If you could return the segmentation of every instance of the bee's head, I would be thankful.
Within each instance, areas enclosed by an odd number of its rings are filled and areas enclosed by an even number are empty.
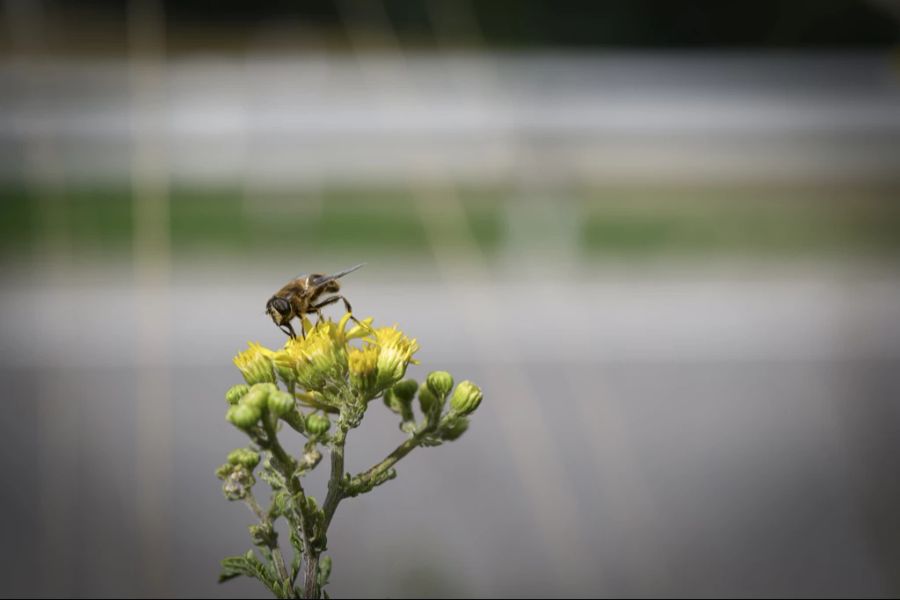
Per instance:
[[[266,311],[277,325],[280,325],[284,322],[290,320],[291,312],[291,307],[289,302],[285,298],[274,296],[266,303]]]

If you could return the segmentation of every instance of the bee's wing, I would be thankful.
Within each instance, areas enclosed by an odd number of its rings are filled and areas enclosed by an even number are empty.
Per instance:
[[[334,274],[326,275],[313,276],[309,284],[313,286],[318,286],[333,280],[338,279],[363,267],[367,263],[362,263]]]

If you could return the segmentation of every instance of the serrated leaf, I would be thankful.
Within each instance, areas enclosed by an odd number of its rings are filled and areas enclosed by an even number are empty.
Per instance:
[[[324,588],[329,583],[332,567],[332,560],[330,556],[324,556],[318,566],[317,582],[320,589]]]
[[[302,566],[303,544],[296,529],[292,528],[291,527],[290,534],[291,543],[293,548],[293,555],[291,567],[291,580],[295,582]]]
[[[222,572],[219,577],[219,584],[240,576],[255,578],[261,582],[277,597],[285,597],[282,593],[282,585],[274,574],[265,564],[261,562],[251,550],[244,555],[228,557],[221,561]]]

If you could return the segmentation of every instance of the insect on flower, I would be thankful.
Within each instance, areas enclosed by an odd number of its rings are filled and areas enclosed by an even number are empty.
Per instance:
[[[340,289],[338,279],[362,267],[366,263],[362,263],[351,268],[329,275],[317,273],[301,275],[291,280],[271,297],[266,304],[266,312],[277,326],[291,338],[297,337],[290,321],[297,317],[300,321],[301,334],[305,338],[305,331],[302,316],[314,313],[322,320],[322,308],[341,300],[347,312],[352,314],[351,305],[343,295],[337,293]]]

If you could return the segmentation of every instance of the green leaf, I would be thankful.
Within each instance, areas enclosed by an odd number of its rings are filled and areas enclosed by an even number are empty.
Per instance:
[[[332,567],[332,560],[330,556],[324,556],[319,563],[318,568],[317,582],[320,589],[324,588],[329,583]]]
[[[282,593],[282,585],[270,568],[260,561],[251,549],[245,555],[228,557],[221,561],[222,571],[219,577],[219,584],[239,576],[253,577],[261,582],[277,597],[284,597]]]
[[[303,543],[296,528],[292,527],[290,530],[290,538],[293,549],[293,556],[291,568],[291,580],[295,582],[302,566],[303,547]]]

